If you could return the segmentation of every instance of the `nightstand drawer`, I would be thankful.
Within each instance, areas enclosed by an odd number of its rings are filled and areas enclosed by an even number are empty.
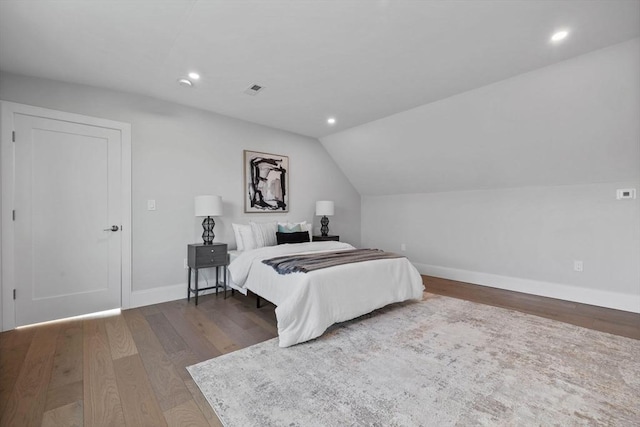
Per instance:
[[[201,266],[208,264],[215,264],[220,265],[226,263],[227,254],[226,249],[224,252],[208,251],[196,251],[196,265]]]
[[[312,241],[339,241],[339,236],[337,235],[329,235],[327,236],[315,235],[312,237]]]
[[[214,243],[210,245],[199,244],[189,245],[188,248],[188,265],[193,268],[200,268],[204,267],[226,265],[227,263],[227,245],[222,243]]]

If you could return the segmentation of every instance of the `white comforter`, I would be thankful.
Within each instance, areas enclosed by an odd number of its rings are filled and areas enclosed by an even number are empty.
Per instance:
[[[248,289],[275,304],[280,347],[286,347],[318,337],[332,324],[352,319],[394,302],[421,298],[423,289],[421,277],[413,265],[405,258],[378,260],[342,265],[310,272],[280,275],[270,266],[263,264],[262,260],[290,254],[355,249],[347,243],[331,241],[281,245],[261,248],[241,253],[229,266],[231,277],[236,285]]]

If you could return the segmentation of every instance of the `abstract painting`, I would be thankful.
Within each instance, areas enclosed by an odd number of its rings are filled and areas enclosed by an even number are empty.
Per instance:
[[[244,150],[245,200],[245,213],[289,212],[288,199],[289,184],[288,180],[289,170],[289,158],[285,156]]]

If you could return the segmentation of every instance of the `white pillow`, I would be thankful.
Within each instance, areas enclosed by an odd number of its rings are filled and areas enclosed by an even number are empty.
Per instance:
[[[301,228],[303,231],[307,231],[309,235],[309,240],[312,241],[312,226],[314,226],[310,223],[306,223],[306,221],[302,223],[301,224]]]
[[[261,223],[249,222],[255,239],[256,247],[275,246],[277,243],[276,233],[277,231],[277,222],[273,221],[275,222]]]
[[[250,225],[240,227],[240,238],[242,242],[243,250],[247,251],[255,249],[258,247],[256,241],[252,228]]]
[[[241,230],[245,230],[245,233],[252,233],[250,225],[237,224],[233,223],[232,222],[232,226],[237,246],[237,250],[239,251],[243,251],[244,250],[244,246],[243,241],[241,234]]]

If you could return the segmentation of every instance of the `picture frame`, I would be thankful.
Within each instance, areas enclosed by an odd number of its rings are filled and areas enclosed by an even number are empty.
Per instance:
[[[289,211],[289,157],[284,155],[272,154],[248,150],[243,150],[244,178],[244,213],[285,213]]]

